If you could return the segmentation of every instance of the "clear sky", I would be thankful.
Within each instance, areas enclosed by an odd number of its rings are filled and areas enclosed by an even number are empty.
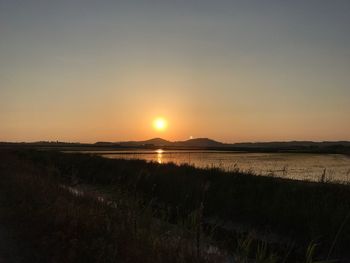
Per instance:
[[[289,140],[350,140],[350,0],[278,0],[274,1],[250,0],[160,0],[154,1],[82,0],[38,1],[0,0],[0,141],[26,141],[51,140],[92,142],[148,139],[152,137],[161,137],[172,140],[182,140],[191,137],[208,137],[227,142]],[[153,129],[152,121],[160,115],[169,123],[166,131],[158,132]]]

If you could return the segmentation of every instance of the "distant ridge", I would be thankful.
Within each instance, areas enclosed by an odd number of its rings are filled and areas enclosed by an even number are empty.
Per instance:
[[[226,145],[224,144],[208,138],[200,138],[192,139],[184,141],[179,141],[173,142],[160,138],[154,138],[149,140],[141,141],[131,141],[121,142],[115,143],[124,146],[130,147],[141,146],[155,146],[160,147],[164,146],[181,147],[222,147]]]
[[[279,149],[283,150],[294,149],[298,150],[300,148],[313,150],[315,148],[323,149],[324,148],[335,148],[350,147],[350,141],[326,141],[322,142],[304,141],[290,141],[282,142],[284,141],[266,142],[255,142],[235,143],[231,144],[219,142],[212,139],[206,138],[199,138],[191,139],[183,141],[177,141],[173,142],[160,138],[154,138],[149,140],[139,141],[111,142],[95,143],[100,145],[103,144],[108,146],[108,144],[113,145],[118,145],[124,147],[160,147],[189,148],[209,148],[241,150],[248,149]]]
[[[195,139],[190,139],[190,140],[174,142],[173,145],[175,146],[194,147],[224,147],[226,144],[220,142],[207,138],[197,138]]]
[[[160,138],[152,138],[152,139],[141,141],[124,141],[118,142],[100,141],[92,144],[88,143],[73,142],[51,141],[25,142],[0,142],[0,145],[16,145],[53,146],[93,146],[120,147],[118,146],[127,147],[151,146],[160,147],[164,146],[173,147],[182,147],[225,148],[236,148],[234,149],[243,148],[256,148],[273,149],[280,148],[278,149],[299,148],[330,148],[343,147],[350,148],[350,141],[325,141],[321,142],[307,141],[283,141],[261,142],[253,142],[231,143],[233,144],[219,142],[208,138],[198,138],[181,141],[174,141],[174,142]]]
[[[319,147],[342,146],[350,146],[350,141],[326,141],[322,142],[304,141],[290,141],[282,142],[284,141],[266,142],[251,142],[235,143],[231,144],[219,142],[212,139],[206,138],[199,138],[191,139],[183,141],[177,141],[173,142],[160,138],[154,138],[149,140],[141,141],[130,141],[110,143],[111,144],[117,144],[123,146],[160,146],[188,147],[246,147],[251,148],[262,147],[266,148],[303,147]],[[106,141],[105,144],[109,144]]]
[[[271,142],[257,142],[235,143],[231,144],[219,142],[208,138],[199,138],[182,141],[177,141],[173,142],[160,138],[154,138],[149,140],[139,141],[111,142],[105,141],[100,141],[93,144],[88,143],[51,141],[29,142],[22,142],[18,143],[14,142],[0,142],[0,147],[39,147],[57,149],[75,149],[79,150],[86,149],[113,149],[136,148],[154,149],[158,148],[180,150],[190,149],[203,150],[238,151],[251,152],[266,152],[315,153],[336,153],[350,155],[350,141],[326,141],[322,142],[304,141],[290,141],[285,142],[281,141]]]
[[[160,138],[155,138],[151,139],[143,141],[134,141],[118,142],[119,145],[124,146],[161,146],[171,146],[173,143],[164,139]]]

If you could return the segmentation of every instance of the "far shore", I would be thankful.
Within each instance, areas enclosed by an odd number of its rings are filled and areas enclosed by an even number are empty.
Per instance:
[[[286,142],[269,145],[269,143],[251,143],[248,147],[247,144],[244,146],[215,146],[211,147],[207,146],[199,147],[201,146],[180,146],[158,145],[125,145],[113,143],[97,143],[93,144],[79,143],[49,142],[21,143],[0,142],[0,148],[6,149],[7,148],[32,148],[42,150],[76,151],[129,151],[148,150],[152,151],[159,149],[173,151],[198,151],[233,152],[258,153],[302,153],[325,154],[339,154],[350,155],[350,142],[334,142],[316,143],[312,146],[308,145],[304,145],[301,141],[299,146],[296,142],[290,142],[290,145]]]

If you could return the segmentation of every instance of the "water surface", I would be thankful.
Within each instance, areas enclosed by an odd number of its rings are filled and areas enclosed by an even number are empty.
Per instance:
[[[216,151],[181,151],[163,150],[159,149],[157,150],[117,151],[91,151],[87,152],[101,155],[107,158],[130,159],[139,159],[161,163],[165,163],[172,162],[178,164],[188,164],[203,168],[212,167],[217,167],[227,171],[238,169],[245,171],[250,171],[262,175],[271,175],[293,179],[304,180],[319,181],[323,177],[327,180],[346,182],[350,180],[350,156],[338,154],[319,154],[297,153],[252,153],[238,152]]]

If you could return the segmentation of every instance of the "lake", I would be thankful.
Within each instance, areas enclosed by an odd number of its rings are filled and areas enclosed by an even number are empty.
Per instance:
[[[117,151],[92,151],[86,152],[100,155],[107,158],[128,159],[139,159],[161,163],[167,163],[172,162],[178,164],[188,164],[202,168],[214,167],[229,171],[239,169],[243,171],[249,171],[261,175],[270,175],[280,177],[302,180],[319,181],[324,174],[326,180],[346,182],[350,181],[350,156],[338,154],[319,154],[297,153],[252,153],[238,152],[216,151],[199,151],[163,150],[159,149],[157,150]]]

